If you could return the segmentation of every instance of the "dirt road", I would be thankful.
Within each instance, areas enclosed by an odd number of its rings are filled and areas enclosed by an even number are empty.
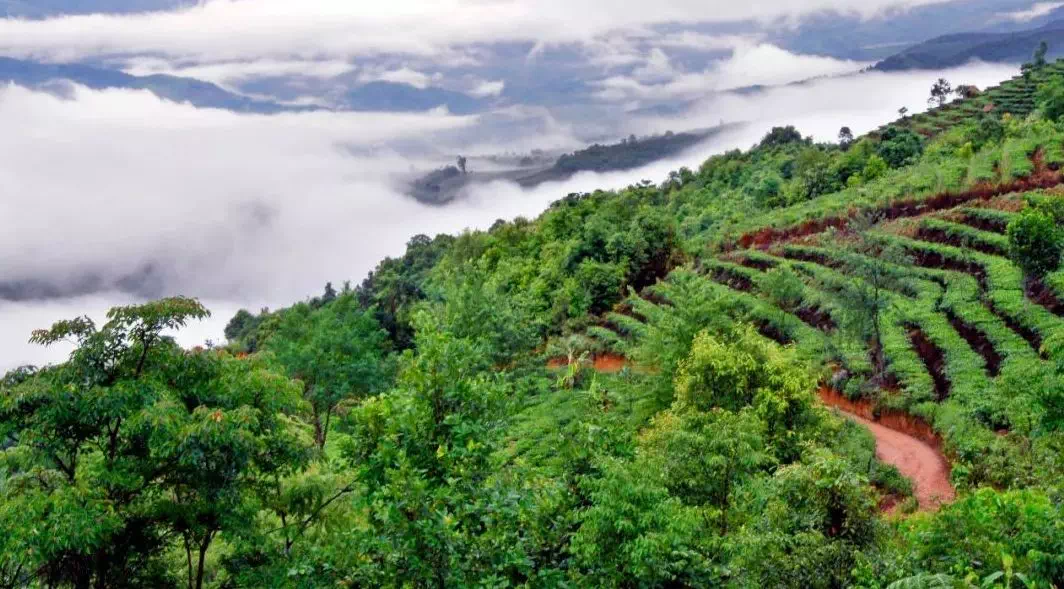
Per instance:
[[[955,497],[955,492],[949,480],[950,468],[942,454],[929,444],[916,438],[855,414],[844,412],[840,410],[845,416],[863,425],[871,431],[876,441],[876,455],[880,461],[895,466],[902,474],[913,482],[915,495],[921,510],[937,510],[941,505],[951,502]]]

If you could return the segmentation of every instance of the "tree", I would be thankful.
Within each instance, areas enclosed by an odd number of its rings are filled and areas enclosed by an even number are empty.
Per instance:
[[[787,126],[785,127],[774,127],[763,138],[759,144],[759,147],[764,148],[780,147],[789,144],[806,142],[800,133],[794,126]]]
[[[775,463],[767,452],[761,432],[763,426],[753,411],[748,408],[738,413],[717,409],[707,413],[698,411],[667,411],[659,414],[640,440],[641,471],[659,473],[670,494],[681,499],[685,504],[697,506],[712,505],[718,512],[718,530],[723,536],[729,532],[728,517],[735,489],[754,473]]]
[[[462,174],[467,174],[467,158],[463,156],[458,156],[456,161],[458,169],[460,170]]]
[[[794,459],[799,451],[799,441],[790,435],[805,418],[812,402],[815,379],[797,359],[793,349],[784,349],[761,335],[751,325],[742,325],[733,332],[715,335],[704,331],[695,338],[689,356],[681,364],[675,379],[676,409],[707,412],[718,408],[737,413],[750,406],[764,424],[767,439],[777,452],[777,458],[784,462]]]
[[[957,96],[964,99],[970,99],[978,97],[981,93],[980,89],[976,85],[963,84],[957,86],[954,91]]]
[[[261,359],[238,360],[214,351],[185,352],[163,333],[209,315],[194,299],[173,298],[110,310],[102,327],[85,317],[55,323],[50,329],[34,331],[32,342],[47,345],[70,339],[77,344],[67,363],[42,370],[0,396],[0,435],[13,441],[0,490],[1,528],[21,551],[0,558],[27,558],[24,569],[42,586],[70,585],[76,587],[174,586],[167,554],[171,549],[184,551],[188,588],[200,589],[205,581],[207,554],[219,534],[237,535],[255,525],[257,490],[265,481],[301,469],[308,455],[284,417],[299,409],[298,385],[271,371]]]
[[[354,295],[348,294],[337,297],[331,305],[315,310],[305,304],[297,305],[283,313],[278,328],[264,344],[264,348],[274,354],[289,376],[304,383],[304,397],[309,402],[316,443],[320,451],[324,449],[335,412],[342,402],[364,398],[384,389],[388,381],[388,367],[385,358],[388,349],[387,336],[372,315],[360,308]]]
[[[899,275],[895,268],[909,265],[910,261],[902,249],[892,246],[882,247],[873,239],[862,233],[857,241],[849,245],[844,254],[845,274],[854,278],[833,287],[842,291],[838,300],[845,306],[847,327],[871,341],[876,373],[879,377],[886,373],[886,360],[882,348],[883,315],[894,306],[894,291],[905,287],[905,277]],[[864,218],[854,222],[859,230],[870,228],[874,223],[874,219]]]
[[[799,309],[803,301],[805,286],[801,279],[790,266],[777,266],[764,274],[760,284],[761,291],[770,298],[774,304],[786,313],[794,313]]]
[[[944,105],[949,97],[953,92],[950,82],[944,78],[940,78],[933,84],[928,101],[929,106],[936,106],[940,107]]]
[[[324,289],[323,296],[321,297],[321,301],[323,305],[327,305],[335,300],[337,296],[337,293],[331,282],[327,282]]]
[[[388,394],[372,398],[355,408],[347,422],[352,438],[342,451],[363,491],[355,496],[355,509],[362,513],[362,524],[349,531],[342,545],[357,547],[353,550],[343,549],[337,558],[345,559],[365,585],[385,584],[442,587],[467,585],[467,568],[459,565],[472,554],[472,537],[492,516],[493,506],[478,494],[491,465],[488,460],[493,447],[490,429],[507,391],[499,380],[490,373],[489,348],[485,340],[455,335],[438,309],[420,309],[415,316],[416,348],[403,354],[396,388]],[[372,573],[382,577],[362,577]]]
[[[840,129],[838,136],[840,146],[844,149],[848,149],[850,145],[854,142],[854,136],[851,129],[847,126],[845,126]]]
[[[1064,235],[1052,216],[1036,208],[1029,208],[1017,216],[1007,227],[1010,256],[1025,272],[1027,276],[1037,278],[1055,270],[1060,266],[1061,257],[1064,252]]]
[[[892,168],[897,168],[914,163],[923,152],[923,142],[919,135],[908,129],[891,125],[884,130],[876,147],[877,154]]]
[[[1046,66],[1046,58],[1048,51],[1048,45],[1043,39],[1034,53],[1032,62],[1035,68],[1040,68]]]
[[[873,154],[869,158],[864,168],[861,173],[861,177],[865,182],[869,182],[878,178],[886,174],[889,169],[887,162],[877,154]]]
[[[1036,96],[1036,101],[1045,118],[1052,121],[1059,121],[1064,119],[1064,80],[1057,78],[1052,81],[1039,87]]]

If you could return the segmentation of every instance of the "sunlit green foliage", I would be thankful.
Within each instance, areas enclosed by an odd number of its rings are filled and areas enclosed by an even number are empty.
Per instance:
[[[618,191],[568,195],[534,220],[518,219],[456,236],[414,237],[402,258],[384,260],[359,287],[332,288],[287,309],[240,312],[228,323],[226,350],[180,350],[169,334],[207,313],[195,300],[179,298],[115,309],[102,327],[80,317],[32,335],[38,344],[74,340],[77,349],[64,365],[13,370],[0,385],[0,587],[821,587],[1064,586],[1060,491],[1064,483],[1064,320],[1054,298],[1064,299],[1064,277],[1051,262],[1046,240],[1064,216],[1054,190],[1009,196],[994,190],[1048,183],[1064,160],[1064,131],[1049,116],[1031,115],[1033,88],[1064,71],[1048,63],[1018,80],[857,139],[843,134],[844,145],[816,144],[792,127],[773,128],[753,149],[715,155],[699,167]],[[942,446],[960,499],[937,513],[914,514],[913,484],[878,459],[873,435],[819,406],[832,387],[866,408],[906,422]],[[894,516],[881,517],[879,503],[902,501]]]

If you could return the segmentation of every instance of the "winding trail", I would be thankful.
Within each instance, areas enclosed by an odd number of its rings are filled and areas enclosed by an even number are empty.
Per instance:
[[[944,456],[939,450],[940,440],[931,427],[924,421],[899,412],[884,411],[876,417],[872,405],[867,401],[851,401],[833,389],[825,386],[819,390],[819,396],[825,406],[835,409],[848,418],[866,427],[872,434],[876,442],[876,456],[881,462],[895,466],[899,472],[913,483],[915,497],[921,511],[936,511],[943,505],[955,500],[955,491],[950,482],[950,467]],[[615,373],[629,364],[623,356],[611,354],[600,354],[592,360],[592,369],[601,373]],[[566,366],[568,362],[566,358],[552,358],[547,365],[549,369],[558,370]]]
[[[901,474],[913,482],[914,494],[922,511],[934,511],[955,499],[955,492],[949,480],[950,467],[942,453],[928,439],[933,441],[937,439],[926,424],[908,417],[892,415],[879,420],[868,419],[871,415],[871,405],[853,403],[832,390],[822,390],[820,395],[826,406],[837,409],[848,418],[866,427],[873,435],[876,441],[876,456],[880,461],[895,466]]]

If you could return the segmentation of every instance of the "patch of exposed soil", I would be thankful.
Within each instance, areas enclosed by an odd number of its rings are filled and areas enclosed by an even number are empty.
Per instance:
[[[940,229],[934,229],[925,227],[921,227],[916,231],[915,238],[922,241],[932,242],[949,245],[957,247],[973,249],[980,252],[990,255],[1005,257],[1008,253],[991,244],[972,240],[967,240],[962,237],[950,234]]]
[[[825,332],[831,332],[837,330],[837,324],[829,314],[819,307],[815,306],[810,307],[802,306],[797,310],[796,315],[805,323],[815,328]]]
[[[953,327],[970,346],[984,358],[988,374],[992,377],[1000,375],[1000,366],[1003,359],[983,332],[962,320],[951,310],[946,310],[946,316]]]
[[[714,281],[744,292],[751,292],[754,288],[752,281],[747,277],[743,275],[725,268],[712,268],[708,274]]]
[[[1064,317],[1064,305],[1053,291],[1047,287],[1041,279],[1034,278],[1030,278],[1025,281],[1025,293],[1030,300],[1044,307],[1055,315]]]
[[[941,402],[949,397],[951,385],[945,373],[945,360],[943,352],[931,341],[921,329],[915,326],[910,326],[908,335],[915,350],[925,365],[933,380],[937,400]]]
[[[820,397],[826,406],[836,408],[853,420],[867,427],[876,439],[876,456],[882,462],[893,465],[905,476],[913,482],[915,496],[922,511],[933,511],[955,498],[955,491],[950,483],[948,463],[940,451],[941,440],[925,421],[899,411],[878,411],[868,400],[852,401],[828,387],[821,387]]]
[[[1000,234],[1004,234],[1008,224],[999,220],[967,214],[958,216],[956,220],[959,222],[979,230]]]
[[[624,369],[627,365],[627,360],[621,355],[605,353],[596,355],[593,360],[593,367],[596,372],[603,373],[617,373]]]
[[[794,341],[791,337],[781,331],[774,325],[765,321],[754,319],[754,324],[758,329],[759,333],[765,337],[770,339],[784,346],[792,344]]]
[[[609,374],[621,372],[628,364],[627,359],[620,355],[609,353],[600,353],[592,357],[591,362],[591,366],[595,372]],[[551,370],[559,370],[569,366],[569,360],[565,356],[548,359],[547,368]]]
[[[983,292],[987,291],[988,286],[986,271],[982,266],[974,262],[963,261],[945,256],[938,252],[927,250],[908,250],[912,256],[916,265],[927,268],[954,271],[969,274],[976,278]]]
[[[1035,331],[1019,323],[1012,317],[997,311],[991,303],[986,303],[987,308],[1006,324],[1007,327],[1026,341],[1036,353],[1041,353],[1042,339],[1041,335]]]

